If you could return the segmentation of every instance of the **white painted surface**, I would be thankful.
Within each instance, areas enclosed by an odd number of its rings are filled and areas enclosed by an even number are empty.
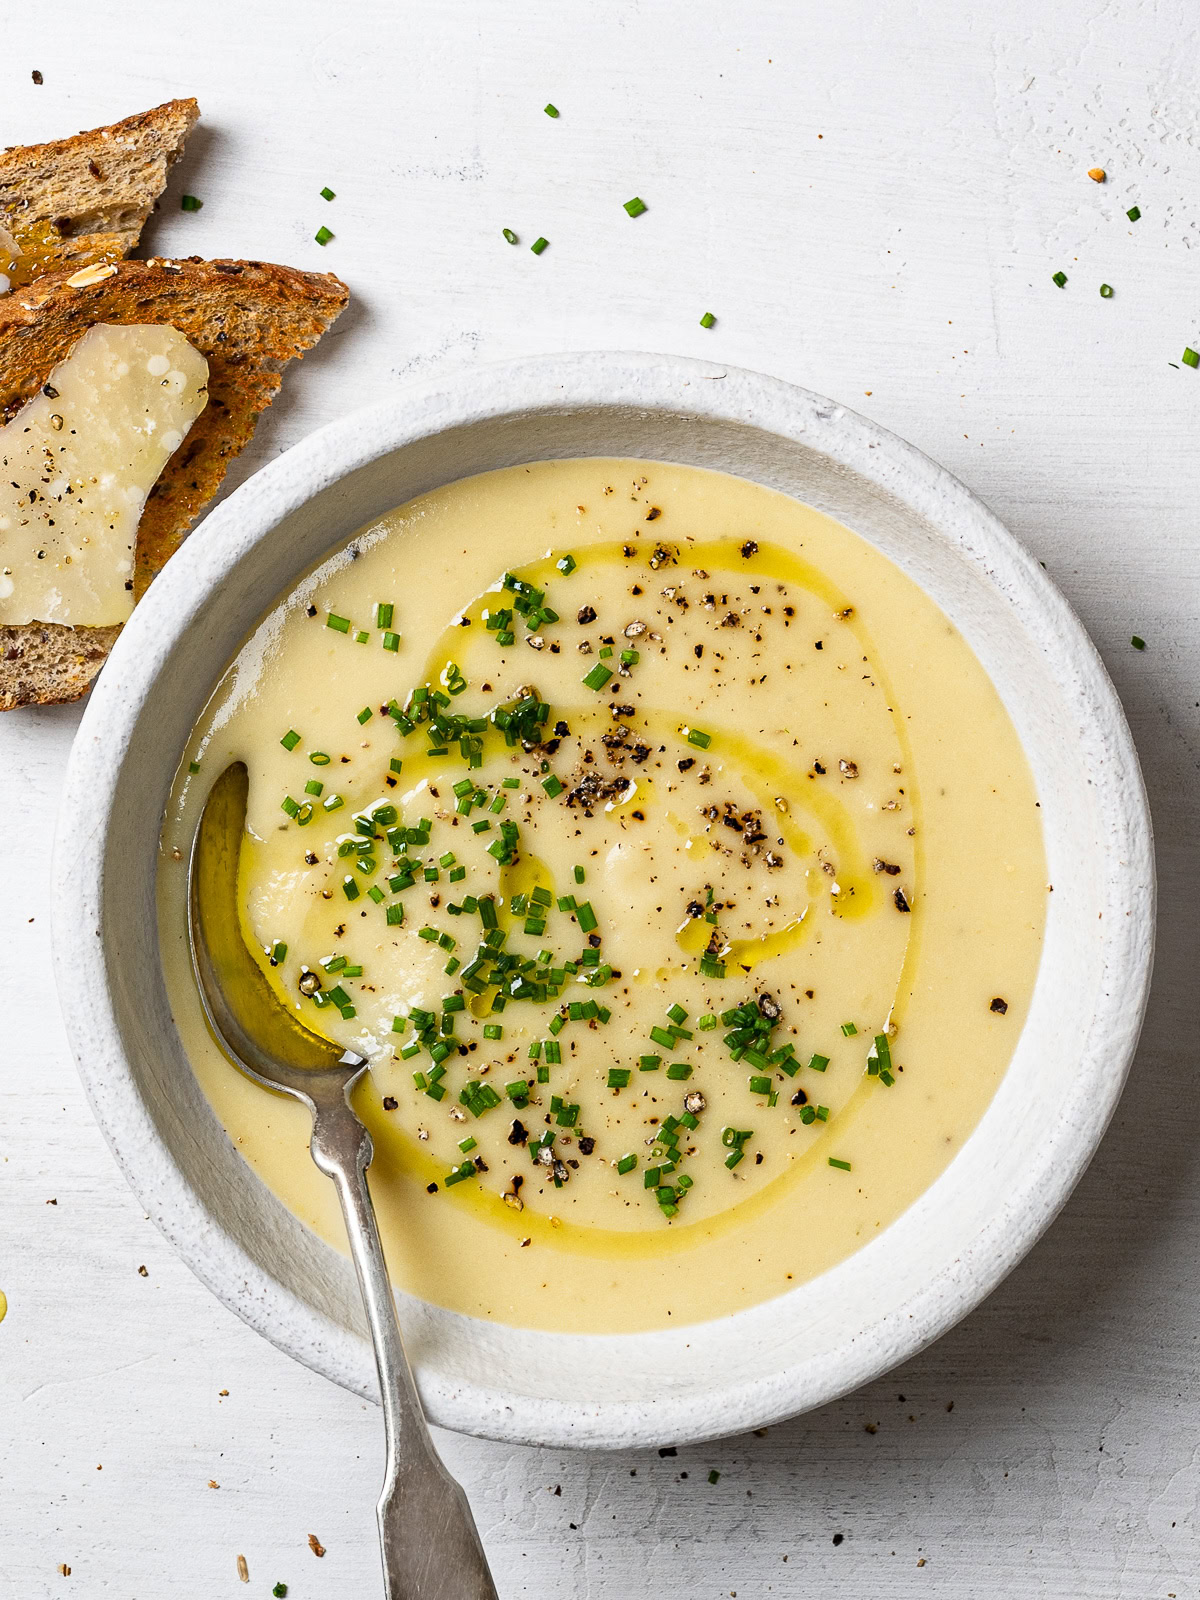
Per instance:
[[[468,1485],[506,1597],[802,1596],[1129,1600],[1195,1593],[1200,1544],[1191,1522],[1200,1482],[1195,1376],[1200,1198],[1194,1007],[1200,763],[1200,459],[1196,447],[1200,375],[1168,366],[1200,333],[1194,283],[1200,153],[1194,118],[1195,13],[1185,0],[1011,0],[1007,7],[858,3],[537,5],[534,0],[441,0],[437,6],[204,3],[190,8],[68,3],[6,15],[0,65],[0,141],[47,138],[193,91],[206,112],[150,243],[163,252],[249,255],[337,269],[356,291],[356,306],[291,381],[235,477],[400,377],[522,351],[590,347],[673,349],[762,368],[847,401],[928,450],[978,490],[1059,581],[1093,633],[1125,699],[1155,807],[1162,898],[1156,987],[1138,1064],[1102,1153],[1047,1239],[977,1314],[889,1380],[766,1436],[659,1456],[581,1457],[444,1439],[448,1460]],[[202,1600],[289,1583],[291,1600],[379,1595],[372,1518],[381,1449],[376,1411],[289,1363],[217,1305],[142,1219],[89,1118],[55,1018],[44,911],[49,824],[77,711],[13,712],[0,723],[6,1045],[0,1104],[0,1283],[11,1303],[0,1333],[0,1596]],[[619,204],[637,192],[651,209],[631,222]],[[324,252],[310,238],[322,221],[338,235]],[[205,199],[200,214],[176,211],[183,191]],[[252,1584],[236,1588],[236,1553],[246,1554]],[[523,247],[541,232],[553,242],[540,259]]]

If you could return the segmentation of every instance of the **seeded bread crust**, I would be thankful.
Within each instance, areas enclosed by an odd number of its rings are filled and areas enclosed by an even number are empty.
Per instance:
[[[283,366],[312,347],[347,304],[349,291],[337,278],[259,262],[190,259],[117,262],[101,281],[72,288],[68,272],[49,275],[0,299],[0,421],[6,422],[31,398],[87,329],[98,324],[169,324],[181,331],[209,362],[208,403],[150,493],[139,524],[135,555],[134,590],[136,600],[182,541],[202,508],[216,494],[230,462],[248,444],[259,416],[279,389]],[[119,630],[32,624],[0,628],[0,710],[77,699],[91,683]]]
[[[18,286],[54,270],[75,270],[94,261],[117,261],[135,248],[145,221],[166,184],[169,168],[179,159],[188,134],[200,115],[198,103],[190,98],[171,101],[114,124],[41,145],[12,147],[0,152],[0,224],[24,252],[11,276]]]

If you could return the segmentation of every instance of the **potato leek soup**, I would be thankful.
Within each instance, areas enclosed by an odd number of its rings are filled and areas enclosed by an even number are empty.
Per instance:
[[[231,762],[245,762],[251,785],[239,880],[245,933],[280,1001],[308,1026],[370,1059],[355,1102],[376,1143],[370,1178],[394,1282],[423,1298],[477,1317],[565,1332],[643,1330],[716,1317],[787,1291],[871,1240],[930,1184],[970,1134],[1011,1058],[1036,976],[1046,888],[1039,810],[1021,746],[992,684],[957,631],[921,590],[859,536],[793,499],[721,473],[630,459],[537,462],[453,483],[379,519],[303,580],[260,626],[228,670],[185,751],[165,821],[159,883],[162,943],[174,1011],[202,1086],[240,1151],[277,1195],[320,1236],[345,1247],[334,1189],[307,1157],[308,1113],[240,1076],[206,1032],[188,960],[185,905],[188,852],[208,789]]]

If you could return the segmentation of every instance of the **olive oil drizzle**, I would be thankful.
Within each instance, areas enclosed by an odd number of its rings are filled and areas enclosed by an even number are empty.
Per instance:
[[[798,948],[812,926],[811,903],[826,897],[833,916],[859,920],[878,906],[880,892],[844,804],[805,771],[744,734],[713,725],[703,758],[749,790],[791,850],[801,857],[812,851],[812,836],[794,820],[796,810],[807,817],[836,854],[838,894],[811,894],[809,903],[781,927],[756,938],[725,941],[719,958],[747,974],[758,964]],[[472,1184],[442,1190],[443,1202],[465,1207],[491,1226],[571,1252],[603,1257],[648,1258],[699,1247],[709,1238],[752,1221],[823,1159],[834,1122],[841,1134],[854,1113],[879,1086],[865,1074],[827,1125],[814,1124],[807,1148],[790,1159],[786,1170],[734,1204],[690,1223],[681,1216],[659,1231],[589,1227],[527,1209],[517,1216],[498,1194]],[[849,600],[822,572],[788,550],[764,542],[747,556],[736,540],[724,539],[658,546],[705,573],[705,581],[758,579],[796,585],[827,606],[832,625],[851,631],[888,708],[904,775],[905,795],[913,825],[915,893],[889,1021],[897,1024],[912,990],[920,949],[923,852],[919,793],[907,731],[869,632]],[[376,1136],[376,1167],[424,1188],[442,1179],[446,1164],[385,1116],[367,1079],[355,1093],[355,1108]],[[640,545],[600,542],[571,549],[575,565],[569,576],[557,569],[555,552],[513,571],[512,576],[563,597],[579,572],[634,564],[655,547],[648,540]],[[487,634],[475,626],[504,591],[500,578],[458,614],[429,653],[421,682],[437,685],[448,660],[468,664]],[[510,909],[513,897],[539,886],[555,891],[552,872],[523,848],[516,862],[498,868],[497,917],[507,931],[521,925]],[[402,808],[414,815],[421,793],[446,779],[453,763],[421,750],[404,756]],[[679,720],[662,711],[638,709],[638,725],[658,742],[688,747]],[[575,736],[604,719],[605,702],[567,704],[554,700],[555,715],[568,718]],[[681,953],[694,959],[709,941],[711,926],[700,919],[686,921],[676,933]],[[293,1010],[301,1005],[251,938],[247,938],[282,1003]],[[653,792],[653,781],[640,774],[608,808],[613,811]],[[240,873],[244,887],[253,877],[254,840],[247,835]],[[488,1002],[473,995],[470,1013],[482,1019]],[[496,735],[485,735],[485,760]],[[787,798],[787,811],[775,807],[779,796]]]

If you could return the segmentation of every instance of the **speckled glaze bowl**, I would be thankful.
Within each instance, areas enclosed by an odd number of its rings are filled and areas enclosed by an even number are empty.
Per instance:
[[[584,455],[638,456],[726,470],[808,502],[859,531],[924,587],[961,630],[994,680],[1026,749],[1042,804],[1051,881],[1044,954],[1029,1017],[1008,1073],[983,1120],[941,1177],[894,1225],[833,1270],[755,1309],[702,1325],[628,1336],[551,1335],[484,1323],[400,1297],[407,1342],[431,1419],[453,1429],[509,1441],[599,1447],[676,1443],[725,1435],[821,1405],[909,1357],[977,1305],[1021,1258],[1062,1206],[1096,1148],[1121,1091],[1140,1029],[1153,959],[1154,889],[1151,827],[1137,759],[1118,699],[1089,638],[1046,575],[964,485],[906,443],[836,403],[767,377],[659,355],[573,354],[481,368],[414,390],[322,430],[262,470],[213,512],[139,604],[90,698],[70,763],[55,872],[56,962],[66,1026],[97,1118],[141,1203],[201,1279],[230,1307],[287,1353],[363,1396],[376,1393],[373,1363],[350,1263],[307,1231],[241,1161],[196,1084],[171,1021],[156,945],[154,894],[157,837],[173,770],[193,722],[242,638],[299,574],[373,516],[447,481],[530,459]]]

